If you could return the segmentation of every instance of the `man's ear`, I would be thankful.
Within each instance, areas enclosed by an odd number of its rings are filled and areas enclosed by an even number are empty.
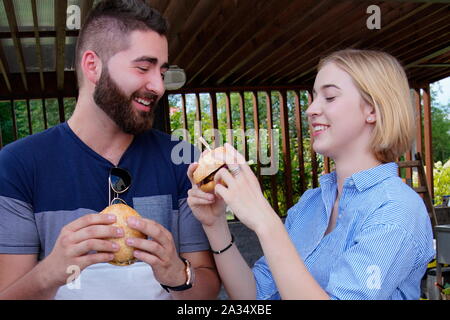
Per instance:
[[[95,85],[100,78],[102,69],[102,62],[98,56],[94,51],[88,50],[86,51],[85,51],[82,57],[81,64],[81,69],[85,78],[88,81]]]

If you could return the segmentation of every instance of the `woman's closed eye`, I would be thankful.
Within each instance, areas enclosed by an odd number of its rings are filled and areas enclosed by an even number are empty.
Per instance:
[[[328,102],[332,102],[335,98],[335,96],[331,96],[333,97],[325,97],[325,100]]]

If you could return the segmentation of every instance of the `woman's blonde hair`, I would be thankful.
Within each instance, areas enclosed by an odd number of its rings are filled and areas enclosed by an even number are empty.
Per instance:
[[[376,121],[371,144],[371,148],[377,159],[383,163],[394,161],[411,147],[415,133],[415,117],[407,78],[404,70],[396,58],[384,52],[379,51],[347,49],[332,53],[319,62],[318,70],[328,63],[333,63],[351,76],[363,99],[375,108],[376,116]]]

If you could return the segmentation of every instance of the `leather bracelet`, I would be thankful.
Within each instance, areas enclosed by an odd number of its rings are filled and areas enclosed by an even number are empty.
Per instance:
[[[230,248],[233,244],[235,239],[234,240],[234,236],[235,235],[231,234],[231,241],[229,245],[223,249],[218,251],[215,251],[211,249],[212,253],[216,254],[220,254],[224,252]]]

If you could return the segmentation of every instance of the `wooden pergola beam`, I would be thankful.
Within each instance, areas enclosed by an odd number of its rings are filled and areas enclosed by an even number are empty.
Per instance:
[[[448,52],[450,52],[450,46],[446,46],[426,56],[412,62],[405,66],[405,68],[409,68],[420,64],[434,58],[447,53]]]
[[[0,70],[3,76],[8,92],[11,93],[11,85],[8,74],[9,74],[9,69],[6,58],[5,54],[4,54],[1,42],[0,43]]]
[[[93,6],[94,0],[82,0],[81,3],[80,9],[81,11],[81,25],[82,27],[84,23],[89,12]]]
[[[198,64],[192,68],[197,71],[192,78],[199,76],[202,80],[201,84],[204,85],[209,79],[213,77],[215,72],[221,70],[228,70],[217,82],[219,84],[249,59],[255,52],[255,50],[260,50],[265,47],[261,43],[270,39],[267,35],[274,37],[280,30],[269,32],[266,31],[274,26],[270,23],[261,24],[261,21],[269,21],[268,17],[271,17],[277,23],[281,16],[288,14],[293,11],[299,11],[299,3],[285,0],[265,1],[265,5],[258,9],[253,7],[254,14],[243,20],[242,23],[233,24],[229,33],[221,33],[216,44],[218,49],[212,50],[213,54],[211,59],[206,63],[202,62],[203,59],[198,59]],[[242,44],[238,50],[229,49],[234,46],[234,42]],[[218,69],[215,60],[217,59],[221,60],[221,65]],[[290,10],[289,5],[291,3],[297,8]],[[248,36],[249,34],[253,35],[249,40]],[[290,28],[287,24],[285,28]],[[226,59],[221,59],[221,55]],[[261,41],[262,37],[265,40]],[[279,8],[285,8],[284,10]]]
[[[197,35],[197,37],[201,37],[201,39],[215,39],[215,41],[210,41],[205,45],[198,44],[202,41],[195,41],[195,46],[183,54],[183,59],[179,60],[180,65],[187,70],[191,69],[194,70],[189,79],[191,81],[197,76],[198,64],[202,65],[208,63],[212,57],[216,55],[217,51],[221,51],[228,41],[227,38],[233,38],[237,32],[241,29],[246,20],[249,11],[257,5],[258,0],[249,0],[237,3],[230,2],[228,3],[227,12],[221,16],[222,21],[210,21],[211,23],[221,26],[214,28],[208,28]],[[205,60],[205,55],[209,57]]]
[[[3,0],[5,11],[7,17],[10,30],[10,37],[12,38],[20,71],[23,84],[26,91],[28,91],[28,85],[26,75],[26,69],[24,57],[21,42],[17,37],[18,29],[14,6],[12,0]]]
[[[450,68],[450,63],[436,63],[434,64],[425,64],[415,65],[410,68]]]
[[[55,40],[56,58],[57,90],[63,90],[64,86],[64,78],[65,56],[65,39],[66,37],[65,32],[65,28],[67,11],[67,0],[59,0],[55,2],[54,12],[55,16],[55,24],[56,36]]]
[[[43,67],[42,50],[40,40],[39,32],[39,28],[37,12],[37,7],[36,0],[32,0],[31,2],[32,6],[33,24],[34,35],[36,43],[36,53],[39,67],[39,71],[41,90],[45,92],[45,85],[43,72],[44,68]]]
[[[324,1],[317,3],[306,2],[302,3],[304,10],[310,13],[297,19],[293,19],[292,23],[278,33],[270,32],[270,25],[269,28],[269,33],[263,33],[262,41],[265,42],[264,38],[268,37],[273,40],[265,45],[252,42],[247,43],[247,52],[241,53],[237,56],[242,61],[231,63],[224,68],[230,71],[218,81],[222,82],[233,73],[239,75],[231,81],[234,85],[243,78],[244,82],[251,81],[264,72],[264,68],[273,66],[278,63],[278,58],[281,52],[288,52],[292,50],[292,41],[299,36],[295,30],[296,26],[313,23],[321,10],[325,7],[325,10],[331,7],[330,2]],[[251,65],[251,67],[244,70],[238,70],[249,61],[254,61]],[[291,11],[297,12],[302,10],[296,9]],[[253,77],[249,77],[248,74],[253,74]]]
[[[221,9],[221,1],[199,0],[195,8],[189,17],[188,17],[184,26],[180,33],[176,34],[170,41],[169,50],[169,56],[175,65],[177,63],[180,57],[189,48],[196,38],[198,33],[205,29],[205,26],[209,24]]]
[[[412,17],[416,14],[429,7],[429,5],[423,5],[399,17],[395,11],[388,11],[385,17],[383,17],[385,24],[380,31],[384,34],[391,32],[395,32],[402,27],[409,24],[408,23],[407,19]],[[290,68],[292,70],[286,74],[289,83],[300,81],[306,76],[315,75],[316,65],[307,63],[311,61],[314,50],[308,50],[308,56],[304,57],[305,62],[297,64],[297,67]],[[347,47],[348,47],[348,43],[353,43],[352,39],[355,37],[355,32],[351,32],[351,25],[343,31],[342,29],[340,33],[348,35],[340,41],[335,41],[335,35],[331,33],[331,38],[322,41],[323,44],[327,44],[328,41],[335,45],[323,47],[329,52]],[[380,33],[374,34],[368,34],[366,38],[366,33],[360,33],[363,31],[357,29],[360,34],[357,41],[352,47],[358,48],[359,47],[367,47],[372,44],[372,42],[380,37]],[[312,45],[313,49],[316,46]],[[365,11],[363,11],[364,15],[365,15]]]

